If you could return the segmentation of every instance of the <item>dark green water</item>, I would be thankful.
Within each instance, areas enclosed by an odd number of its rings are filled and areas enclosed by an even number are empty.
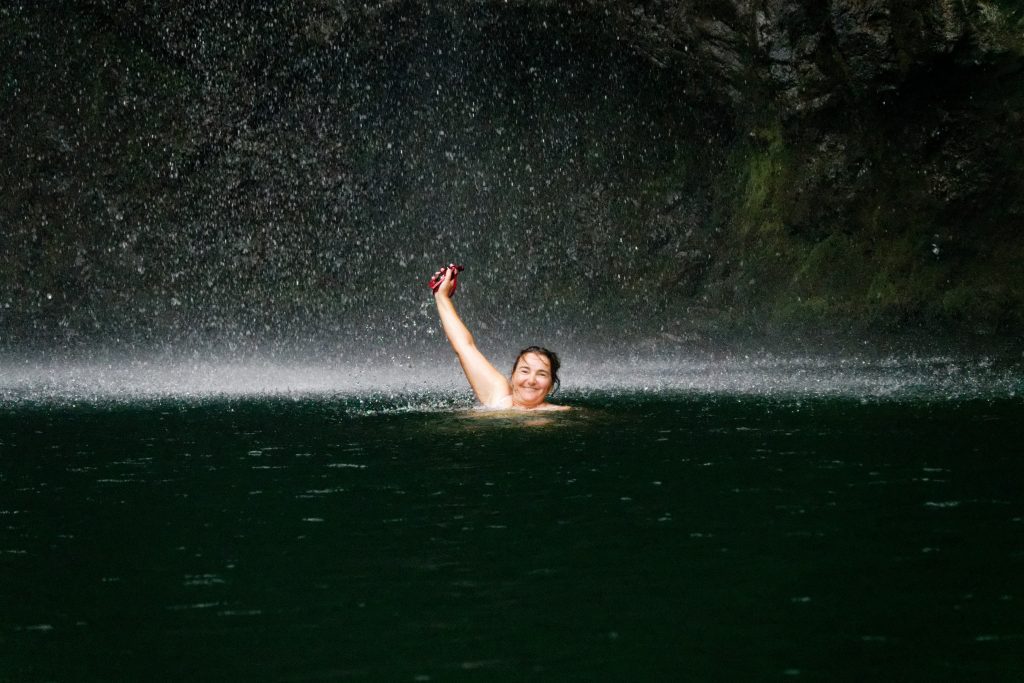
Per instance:
[[[455,411],[390,409],[349,399],[157,400],[84,405],[9,402],[0,417],[0,680],[774,680],[1021,680],[1024,676],[1024,413],[1021,400],[879,400],[591,394],[574,413],[540,419]]]

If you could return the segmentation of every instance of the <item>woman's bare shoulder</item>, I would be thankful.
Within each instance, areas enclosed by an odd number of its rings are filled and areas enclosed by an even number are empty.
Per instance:
[[[544,404],[531,409],[525,409],[514,405],[511,396],[506,396],[496,401],[478,406],[480,410],[491,411],[535,412],[567,411],[572,410],[571,406],[552,404]]]
[[[484,408],[492,410],[505,410],[512,409],[513,405],[511,393],[494,397],[490,401],[483,404]]]

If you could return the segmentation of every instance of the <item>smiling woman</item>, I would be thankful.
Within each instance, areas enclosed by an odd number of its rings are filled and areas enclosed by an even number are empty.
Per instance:
[[[513,367],[511,380],[502,375],[477,348],[474,338],[457,313],[451,299],[456,287],[457,267],[451,266],[437,271],[431,281],[440,319],[447,337],[458,357],[464,372],[478,400],[486,407],[500,409],[531,410],[568,410],[568,407],[548,403],[546,399],[559,382],[557,374],[560,364],[556,354],[540,346],[530,346],[520,352]]]

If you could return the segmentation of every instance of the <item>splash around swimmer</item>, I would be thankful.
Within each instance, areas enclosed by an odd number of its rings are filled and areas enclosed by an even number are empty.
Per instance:
[[[457,275],[464,267],[453,264],[437,270],[428,285],[432,289],[443,329],[477,398],[485,407],[497,409],[532,410],[568,410],[569,406],[561,406],[547,402],[548,395],[559,385],[558,372],[560,364],[556,354],[540,346],[530,346],[519,353],[513,366],[511,377],[507,378],[492,365],[476,346],[474,338],[457,313],[452,300],[457,284]]]

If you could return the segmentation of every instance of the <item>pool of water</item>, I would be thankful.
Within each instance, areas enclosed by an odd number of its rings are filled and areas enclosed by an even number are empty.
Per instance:
[[[573,412],[538,417],[466,410],[464,392],[399,397],[283,395],[127,398],[123,400],[7,399],[0,420],[0,676],[5,680],[443,680],[604,679],[1019,680],[1024,673],[1024,478],[1022,401],[1014,395],[879,399],[839,395],[777,395],[624,390],[567,393]]]

